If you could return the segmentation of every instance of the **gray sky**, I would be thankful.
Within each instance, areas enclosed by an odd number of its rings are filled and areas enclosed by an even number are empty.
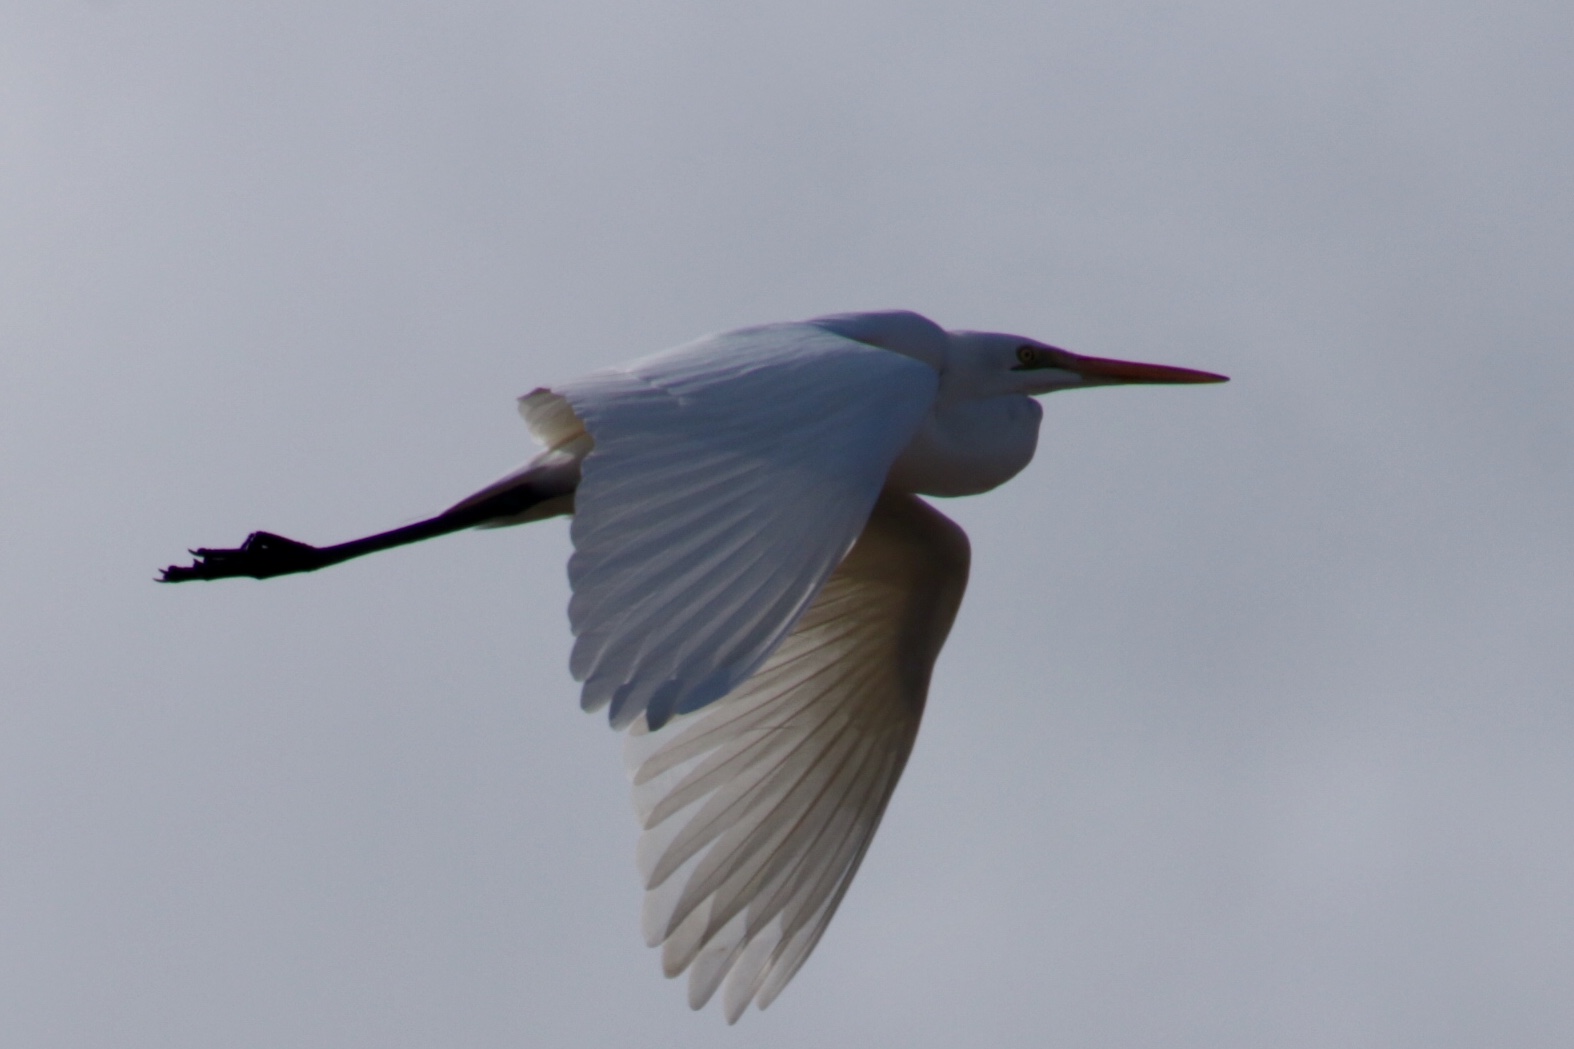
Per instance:
[[[1574,63],[1574,8],[1565,3],[869,2],[52,3],[10,2],[0,10],[0,661],[0,1039],[24,1047],[834,1046],[1562,1047],[1574,1040],[1574,353]],[[918,309],[948,326],[1017,331],[1083,352],[1222,370],[1230,386],[1065,393],[1050,398],[1038,462],[1001,492],[943,505],[974,538],[973,585],[937,674],[924,733],[871,854],[819,951],[776,1005],[728,1030],[715,1010],[693,1015],[639,938],[631,814],[615,734],[578,710],[568,674],[564,524],[454,537],[298,579],[160,588],[150,578],[191,544],[232,545],[255,527],[326,543],[422,517],[514,465],[531,451],[511,398],[535,386],[739,324],[888,306]]]

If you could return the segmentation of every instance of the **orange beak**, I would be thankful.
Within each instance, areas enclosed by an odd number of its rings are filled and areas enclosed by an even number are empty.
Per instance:
[[[1170,384],[1227,382],[1228,376],[1198,370],[1162,365],[1114,360],[1080,355],[1062,350],[1066,361],[1061,367],[1079,374],[1091,384]]]

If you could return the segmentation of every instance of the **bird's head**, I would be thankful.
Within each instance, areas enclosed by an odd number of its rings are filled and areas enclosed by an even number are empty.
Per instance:
[[[1065,389],[1111,385],[1212,383],[1228,381],[1226,376],[1192,369],[1085,356],[1024,337],[1000,333],[953,331],[946,359],[948,378],[966,384],[975,395],[1018,394],[1039,395]]]
[[[893,310],[829,315],[808,322],[840,335],[921,361],[941,372],[951,393],[967,398],[1014,394],[1039,395],[1065,389],[1106,385],[1204,383],[1225,382],[1228,377],[1198,370],[1085,356],[1014,334],[965,331],[946,331],[925,317],[909,311]]]

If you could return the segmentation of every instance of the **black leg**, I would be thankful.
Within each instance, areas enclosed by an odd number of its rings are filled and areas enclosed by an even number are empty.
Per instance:
[[[159,581],[169,583],[239,577],[264,578],[312,571],[378,551],[489,523],[505,522],[555,499],[566,501],[559,513],[572,511],[565,498],[572,495],[579,480],[578,462],[553,465],[524,474],[501,487],[486,489],[435,517],[406,526],[332,546],[315,547],[271,533],[254,531],[238,549],[199,548],[189,551],[196,559],[190,566],[171,565],[162,571]]]

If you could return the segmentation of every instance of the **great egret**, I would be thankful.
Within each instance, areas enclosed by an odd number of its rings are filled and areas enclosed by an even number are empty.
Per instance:
[[[980,494],[1015,476],[1033,457],[1042,409],[1032,397],[1068,388],[1135,383],[1210,383],[1226,377],[1194,370],[1087,357],[1015,335],[944,330],[915,312],[892,311],[835,315],[732,331],[521,397],[520,411],[545,450],[524,466],[427,521],[323,549],[259,531],[237,549],[197,549],[193,565],[165,569],[164,582],[310,571],[371,552],[466,528],[505,526],[571,513],[572,665],[586,711],[607,707],[613,728],[629,728],[628,759],[642,825],[637,861],[645,883],[644,932],[671,977],[689,971],[689,1004],[700,1009],[721,986],[728,1021],[773,1001],[814,948],[858,868],[913,745],[934,663],[958,609],[968,574],[969,544],[961,529],[918,497]]]

